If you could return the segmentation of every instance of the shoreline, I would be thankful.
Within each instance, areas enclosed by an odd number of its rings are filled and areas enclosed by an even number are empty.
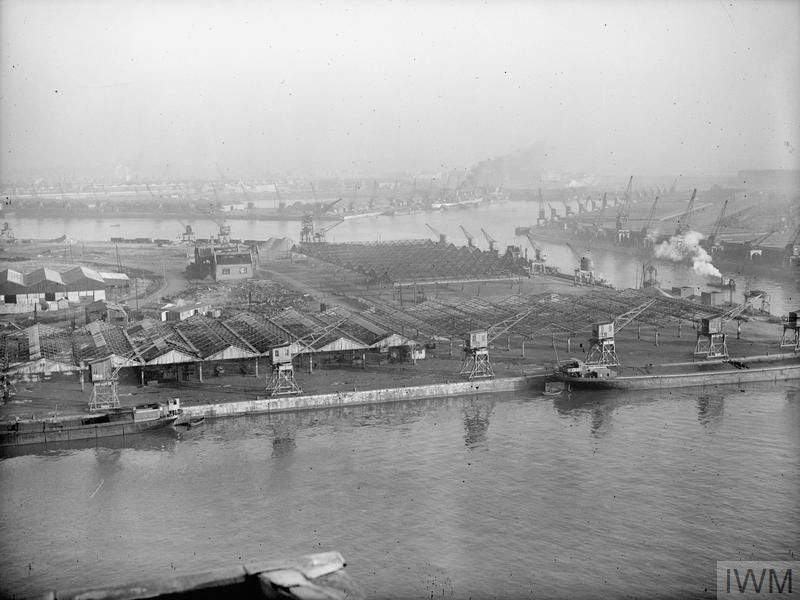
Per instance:
[[[476,393],[496,393],[529,389],[537,380],[543,383],[549,374],[545,372],[541,374],[511,377],[417,385],[331,393],[258,397],[254,400],[236,401],[183,407],[182,416],[187,418],[202,417],[214,418],[240,416],[249,414],[294,412],[324,408],[380,404],[412,400],[465,395]]]

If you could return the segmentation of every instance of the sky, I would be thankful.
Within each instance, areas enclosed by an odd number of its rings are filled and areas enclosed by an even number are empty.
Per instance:
[[[480,161],[536,145],[546,149],[544,169],[604,174],[734,174],[741,169],[798,168],[800,121],[800,1],[648,0],[447,2],[175,0],[0,0],[0,181],[24,177],[75,178],[124,174],[155,179],[232,177],[253,178],[278,174],[315,176],[407,172],[416,173],[466,169]]]

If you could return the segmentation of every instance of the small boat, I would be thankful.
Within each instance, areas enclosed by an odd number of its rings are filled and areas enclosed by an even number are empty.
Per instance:
[[[203,423],[205,419],[204,415],[203,416],[195,417],[191,418],[181,421],[175,423],[175,427],[184,427],[191,428],[199,425]]]
[[[551,382],[553,381],[545,382],[545,386],[544,395],[549,396],[553,396],[560,395],[564,391],[565,387],[564,383],[561,381]]]

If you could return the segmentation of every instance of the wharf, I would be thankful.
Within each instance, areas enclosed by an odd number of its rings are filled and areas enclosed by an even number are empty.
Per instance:
[[[387,403],[407,400],[526,390],[533,389],[537,383],[543,383],[547,373],[536,375],[487,379],[479,379],[446,383],[328,393],[323,394],[262,397],[252,400],[239,401],[189,406],[184,408],[184,415],[190,418],[197,417],[224,417],[260,413],[287,412],[325,408]]]

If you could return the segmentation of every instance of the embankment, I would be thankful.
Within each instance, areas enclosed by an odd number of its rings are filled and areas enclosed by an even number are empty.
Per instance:
[[[202,416],[214,418],[259,413],[283,412],[342,406],[385,403],[407,400],[484,393],[515,391],[534,389],[537,384],[543,385],[545,375],[530,375],[532,376],[513,377],[400,387],[365,390],[358,390],[309,395],[270,397],[251,400],[189,406],[183,408],[184,416],[191,418]]]

